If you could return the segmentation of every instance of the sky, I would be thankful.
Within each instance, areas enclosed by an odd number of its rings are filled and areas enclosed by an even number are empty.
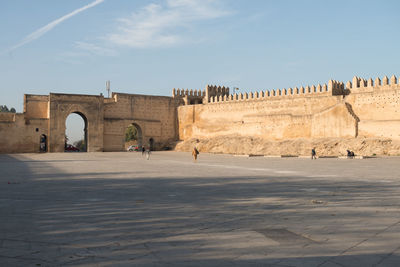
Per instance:
[[[356,75],[364,78],[400,75],[399,31],[400,25],[400,1],[394,0],[346,0],[327,1],[313,0],[148,0],[70,0],[66,1],[42,0],[1,0],[0,5],[0,92],[0,104],[16,108],[17,112],[23,112],[23,94],[60,93],[106,95],[105,82],[110,79],[112,92],[171,96],[172,88],[204,89],[207,84],[212,84],[239,88],[239,92],[256,91],[327,83],[330,78],[346,82]]]

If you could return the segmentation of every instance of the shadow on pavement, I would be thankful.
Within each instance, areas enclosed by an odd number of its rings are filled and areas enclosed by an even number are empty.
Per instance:
[[[62,173],[43,160],[38,167],[34,161],[22,161],[6,155],[0,155],[0,164],[5,171],[0,174],[0,213],[2,220],[0,224],[0,265],[9,266],[194,266],[398,266],[400,259],[396,253],[387,250],[388,243],[384,239],[361,250],[346,250],[342,238],[348,238],[348,247],[365,242],[381,233],[393,232],[382,219],[386,216],[385,210],[397,206],[393,199],[398,199],[397,190],[393,185],[376,182],[351,181],[338,183],[333,180],[284,176],[277,179],[265,179],[258,177],[193,177],[189,179],[136,177],[119,179],[114,176],[130,174],[126,172],[98,173],[94,172],[80,173],[81,178],[74,179],[74,173]],[[36,168],[46,168],[46,173],[38,174]],[[400,248],[399,240],[392,241]],[[8,184],[7,179],[17,183]]]

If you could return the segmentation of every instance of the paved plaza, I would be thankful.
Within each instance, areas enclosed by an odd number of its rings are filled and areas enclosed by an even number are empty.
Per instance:
[[[241,157],[200,153],[198,163],[193,163],[190,153],[168,152],[153,152],[149,160],[137,152],[115,153],[57,153],[0,155],[0,266],[283,266],[400,266],[400,158],[348,159],[322,159]]]

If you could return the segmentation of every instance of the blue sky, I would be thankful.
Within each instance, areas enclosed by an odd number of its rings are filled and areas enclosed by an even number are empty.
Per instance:
[[[348,81],[355,75],[365,78],[396,74],[400,74],[399,32],[400,20],[400,1],[383,0],[379,1],[323,1],[213,0],[156,0],[152,1],[106,0],[71,0],[65,1],[43,0],[0,0],[0,74],[1,104],[16,108],[18,112],[22,112],[23,94],[47,94],[51,92],[85,94],[105,93],[105,81],[110,79],[113,92],[164,95],[170,96],[172,88],[203,89],[206,84],[213,84],[238,87],[243,91],[263,90],[325,83],[330,79]]]

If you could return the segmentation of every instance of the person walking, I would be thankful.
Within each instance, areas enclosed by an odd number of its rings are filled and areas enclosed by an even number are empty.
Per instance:
[[[40,138],[40,152],[46,152],[47,148],[46,150],[46,137],[43,133]]]
[[[312,148],[311,153],[311,159],[316,159],[316,152],[315,148],[316,147]]]
[[[146,159],[149,160],[150,156],[150,149],[146,149]]]
[[[142,146],[141,150],[142,152],[142,157],[144,155],[145,151],[145,146]]]
[[[192,154],[194,162],[198,161],[197,160],[197,157],[199,153],[199,152],[195,146],[192,151]]]

